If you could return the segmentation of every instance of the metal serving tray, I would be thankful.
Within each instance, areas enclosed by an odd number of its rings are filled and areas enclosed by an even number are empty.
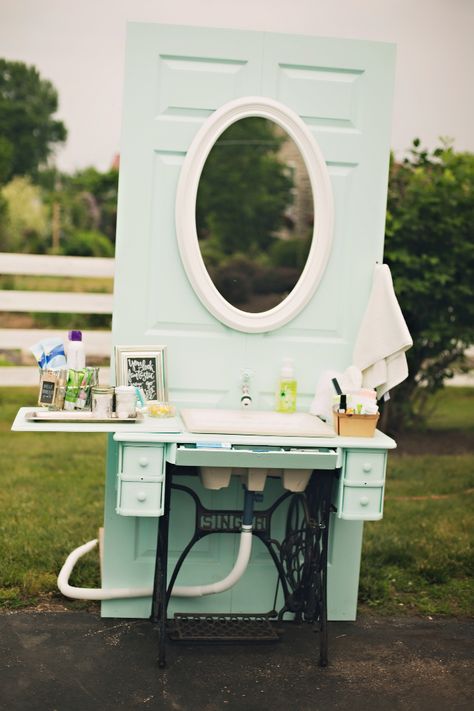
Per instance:
[[[138,412],[135,417],[119,418],[115,414],[111,417],[97,417],[91,412],[49,411],[41,410],[33,410],[25,413],[25,420],[29,422],[51,422],[92,423],[125,423],[142,422],[144,418],[142,414]]]

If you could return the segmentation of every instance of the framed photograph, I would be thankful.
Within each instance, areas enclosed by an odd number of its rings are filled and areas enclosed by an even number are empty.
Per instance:
[[[142,388],[146,401],[168,401],[168,395],[166,373],[166,346],[115,346],[115,361],[116,385],[131,385]]]

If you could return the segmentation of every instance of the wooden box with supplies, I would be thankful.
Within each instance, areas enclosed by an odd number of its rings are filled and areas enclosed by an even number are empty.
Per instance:
[[[333,422],[336,433],[341,436],[354,437],[373,437],[379,417],[379,413],[372,415],[352,414],[333,412]]]

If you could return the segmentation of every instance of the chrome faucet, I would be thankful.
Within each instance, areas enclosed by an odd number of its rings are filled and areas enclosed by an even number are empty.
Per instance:
[[[250,394],[250,380],[253,373],[251,370],[245,369],[241,371],[241,409],[247,409],[251,406],[252,402],[252,398]]]

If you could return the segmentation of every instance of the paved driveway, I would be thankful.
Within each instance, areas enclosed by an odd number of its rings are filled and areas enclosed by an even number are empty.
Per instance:
[[[324,669],[317,667],[317,637],[310,627],[286,624],[282,641],[274,645],[200,646],[168,644],[168,668],[159,671],[156,664],[157,632],[147,620],[102,620],[95,613],[69,612],[20,612],[0,615],[0,708],[4,711],[68,711],[132,709],[156,709],[160,711],[331,711],[336,710],[359,711],[461,711],[471,709],[474,689],[472,660],[474,621],[361,617],[357,623],[330,623],[330,666]]]

